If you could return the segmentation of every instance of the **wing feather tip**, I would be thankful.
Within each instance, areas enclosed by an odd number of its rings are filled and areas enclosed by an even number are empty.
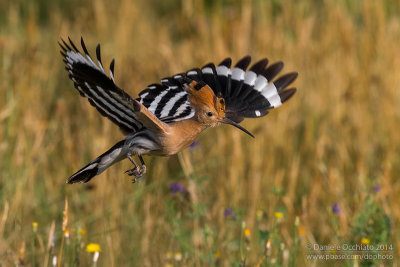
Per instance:
[[[264,58],[258,61],[259,62],[254,63],[250,69],[250,71],[252,71],[257,74],[263,73],[261,72],[264,71],[266,67],[267,66],[269,61],[268,58]]]
[[[226,58],[217,65],[220,66],[225,66],[229,68],[230,68],[232,63],[232,59],[229,57]]]
[[[114,58],[113,58],[110,64],[110,69],[113,74],[114,74],[115,60]]]
[[[99,43],[96,47],[96,57],[101,64],[101,50],[100,45]]]
[[[274,84],[279,92],[280,91],[285,88],[292,83],[298,77],[298,73],[296,72],[290,72],[292,73],[288,73],[278,78],[274,83]]]
[[[271,65],[264,71],[263,76],[269,81],[273,79],[283,68],[284,67],[284,63],[281,61],[277,61],[279,62],[276,62]]]
[[[235,68],[239,68],[243,70],[243,71],[247,71],[246,70],[248,67],[251,61],[251,56],[247,55],[242,58],[236,63]]]
[[[279,95],[281,99],[282,104],[283,103],[290,99],[296,92],[297,90],[297,88],[290,88],[280,92]]]
[[[69,36],[68,35],[68,39],[71,45],[76,53],[79,53],[79,51]]]
[[[82,36],[81,37],[81,44],[82,48],[84,51],[85,55],[86,55],[90,57],[90,55],[88,51],[84,42],[84,40]]]

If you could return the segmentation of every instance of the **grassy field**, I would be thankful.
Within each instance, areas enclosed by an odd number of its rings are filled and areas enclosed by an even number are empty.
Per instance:
[[[55,259],[55,266],[185,266],[328,266],[399,265],[400,241],[400,136],[399,132],[400,114],[400,2],[367,0],[275,1],[139,1],[18,0],[0,2],[0,266],[52,266]],[[257,136],[254,140],[230,126],[209,129],[201,135],[195,148],[169,158],[144,157],[148,167],[146,178],[133,185],[124,171],[131,167],[127,160],[117,164],[88,184],[66,185],[65,179],[123,137],[118,128],[101,116],[76,92],[64,69],[57,41],[68,36],[77,42],[82,34],[91,53],[99,41],[102,45],[102,59],[105,64],[116,58],[116,83],[134,97],[147,85],[163,77],[230,56],[235,60],[250,53],[254,60],[267,56],[271,62],[281,60],[285,62],[284,72],[298,71],[297,93],[289,102],[262,119],[246,120],[243,125]],[[337,257],[366,254],[375,259],[320,260],[308,259],[311,255]],[[317,246],[338,245],[343,249],[325,252]],[[382,251],[359,251],[354,245],[372,246]],[[101,249],[97,263],[92,262],[97,249],[96,243]],[[182,190],[172,193],[171,186]]]

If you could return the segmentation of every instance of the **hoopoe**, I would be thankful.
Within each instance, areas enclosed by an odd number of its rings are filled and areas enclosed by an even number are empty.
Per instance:
[[[127,157],[135,167],[126,171],[129,176],[133,176],[133,182],[145,174],[147,168],[141,155],[171,156],[190,146],[199,134],[208,127],[212,127],[222,124],[231,124],[253,137],[255,136],[238,124],[246,118],[255,118],[265,116],[270,109],[278,107],[292,96],[297,88],[286,89],[297,77],[296,71],[285,75],[271,82],[284,66],[281,61],[268,66],[268,58],[262,59],[256,63],[246,72],[251,60],[250,56],[243,57],[231,70],[231,58],[227,58],[216,66],[211,62],[200,69],[196,68],[161,80],[161,84],[152,84],[139,93],[139,97],[134,99],[116,85],[114,78],[114,58],[111,62],[108,76],[102,64],[99,44],[96,49],[97,65],[90,55],[81,37],[82,54],[68,37],[69,44],[62,39],[59,43],[66,67],[70,77],[79,93],[84,97],[103,115],[119,126],[126,137],[73,175],[66,182],[71,184],[77,182],[86,183],[115,163]],[[141,166],[134,161],[133,156],[138,156]]]

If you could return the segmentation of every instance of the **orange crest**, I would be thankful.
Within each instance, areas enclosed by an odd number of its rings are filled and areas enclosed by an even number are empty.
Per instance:
[[[189,96],[189,100],[195,108],[208,108],[214,110],[216,113],[218,118],[223,118],[225,115],[225,102],[224,98],[216,96],[213,91],[208,85],[203,82],[192,81],[186,88]]]

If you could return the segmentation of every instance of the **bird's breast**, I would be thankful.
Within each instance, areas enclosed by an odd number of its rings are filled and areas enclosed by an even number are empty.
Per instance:
[[[200,132],[207,127],[199,123],[194,120],[188,120],[180,121],[169,124],[169,128],[168,131],[160,136],[160,140],[162,148],[160,152],[161,155],[172,155],[177,153],[190,146],[194,141],[200,133]]]

